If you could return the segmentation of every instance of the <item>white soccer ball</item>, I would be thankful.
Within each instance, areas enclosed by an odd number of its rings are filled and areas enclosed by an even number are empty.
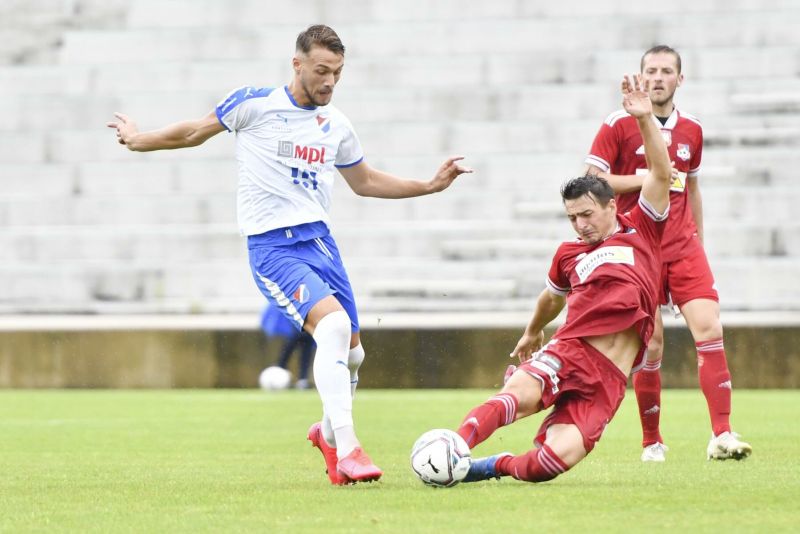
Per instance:
[[[260,387],[265,390],[280,390],[287,389],[291,382],[291,373],[287,370],[277,366],[269,366],[260,373],[259,380]]]
[[[436,429],[426,432],[416,440],[412,448],[410,460],[412,468],[421,481],[427,485],[438,487],[449,487],[453,486],[465,478],[471,465],[471,452],[463,438],[453,431],[446,429]]]

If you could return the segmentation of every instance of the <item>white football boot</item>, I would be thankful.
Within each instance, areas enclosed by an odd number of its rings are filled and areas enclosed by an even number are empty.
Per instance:
[[[641,462],[664,462],[666,453],[669,449],[664,443],[656,442],[644,448],[641,455]]]
[[[730,459],[741,460],[746,458],[752,453],[752,449],[751,445],[739,439],[739,434],[732,432],[724,432],[717,436],[712,435],[707,448],[707,459],[723,460]]]

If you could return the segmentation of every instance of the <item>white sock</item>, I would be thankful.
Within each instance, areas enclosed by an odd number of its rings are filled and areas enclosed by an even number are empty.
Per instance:
[[[351,332],[351,325],[349,317],[344,311],[337,311],[327,315],[320,320],[314,332],[313,337],[317,345],[313,368],[315,384],[323,404],[323,423],[327,417],[333,431],[334,439],[339,457],[347,455],[359,444],[354,432],[352,414],[352,394],[350,388],[350,372],[348,364],[348,357]]]
[[[348,365],[350,372],[350,383],[351,395],[353,398],[358,382],[358,370],[365,357],[365,352],[361,343],[355,347],[350,349],[348,356]],[[337,444],[330,418],[324,413],[321,428],[322,436],[330,447],[337,448]]]
[[[358,371],[365,357],[365,352],[361,343],[360,343],[355,347],[350,349],[348,356],[348,365],[350,372],[350,380],[351,396],[354,397],[358,382]]]
[[[325,413],[321,427],[322,435],[328,445],[337,449],[337,457],[341,458],[347,455],[356,447],[361,446],[355,434],[353,425],[346,426],[336,430],[335,431],[332,427],[330,418]],[[340,442],[342,446],[337,446]]]

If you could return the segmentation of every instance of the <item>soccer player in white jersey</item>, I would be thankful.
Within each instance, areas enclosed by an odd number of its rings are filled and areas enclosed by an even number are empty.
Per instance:
[[[279,307],[294,324],[312,334],[318,346],[312,372],[323,406],[323,419],[309,428],[308,439],[323,453],[330,482],[337,485],[376,480],[383,474],[362,449],[355,432],[352,415],[352,399],[358,379],[358,371],[365,354],[360,342],[358,318],[352,290],[336,245],[328,229],[332,185],[337,169],[356,195],[381,198],[407,198],[439,192],[447,188],[460,174],[473,172],[460,164],[461,156],[448,157],[429,181],[403,179],[371,167],[365,160],[358,137],[348,119],[329,102],[343,70],[345,48],[333,28],[314,24],[298,35],[293,63],[293,77],[288,85],[271,88],[243,87],[232,92],[206,117],[174,123],[157,130],[141,132],[128,116],[116,112],[117,120],[106,124],[117,131],[118,142],[134,152],[193,147],[224,131],[235,132],[239,180],[237,199],[238,220],[242,234],[247,236],[251,267],[255,282],[272,305]]]

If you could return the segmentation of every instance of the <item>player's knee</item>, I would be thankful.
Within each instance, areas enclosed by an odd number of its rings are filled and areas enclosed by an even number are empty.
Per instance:
[[[313,337],[319,348],[323,346],[344,346],[346,350],[349,346],[351,331],[351,323],[349,317],[345,311],[341,310],[327,314],[318,322],[314,332]]]
[[[715,318],[710,318],[704,321],[693,329],[695,335],[696,341],[705,341],[723,338],[723,329],[720,321]]]
[[[595,444],[593,440],[586,438],[577,426],[573,424],[557,424],[549,427],[546,434],[545,445],[549,447],[558,458],[568,467],[572,467],[582,460],[593,448]]]
[[[363,345],[359,343],[356,347],[350,349],[348,357],[348,366],[351,372],[352,373],[357,371],[362,363],[365,357],[365,352],[363,348]]]
[[[663,336],[657,336],[654,334],[649,341],[646,354],[647,360],[652,361],[656,361],[661,359],[663,355],[664,343]]]
[[[662,360],[663,354],[663,344],[657,344],[649,343],[646,353],[646,357],[647,361],[652,362],[656,362]]]
[[[515,396],[518,402],[516,414],[516,419],[520,419],[541,411],[542,386],[540,382],[524,371],[517,370],[509,379],[502,389],[501,393],[509,393]]]

